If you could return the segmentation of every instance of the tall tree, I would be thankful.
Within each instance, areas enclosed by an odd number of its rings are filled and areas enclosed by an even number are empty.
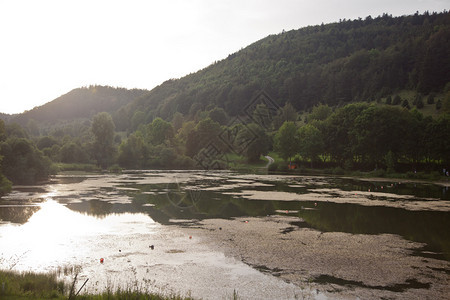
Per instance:
[[[313,163],[321,153],[323,153],[325,147],[323,139],[322,134],[317,128],[310,124],[301,127],[298,131],[299,151],[302,156],[310,159],[311,163],[311,167],[313,167]]]
[[[94,156],[97,161],[97,164],[103,168],[107,168],[112,161],[115,153],[114,138],[114,134],[115,126],[112,120],[111,115],[105,112],[103,112],[94,116],[91,128],[92,134],[93,132],[95,138],[94,145]]]
[[[289,121],[295,122],[297,119],[298,115],[294,107],[288,102],[283,107],[278,110],[277,114],[274,118],[274,125],[276,129],[280,128],[284,122]]]
[[[275,136],[275,147],[276,151],[280,153],[283,159],[291,161],[291,159],[298,151],[298,141],[297,130],[296,125],[292,122],[286,122],[280,127]]]
[[[236,141],[237,145],[236,148],[239,149],[239,147],[244,147],[243,152],[246,156],[249,163],[259,161],[261,155],[267,155],[271,147],[271,142],[269,137],[264,129],[253,122],[242,127],[237,136]]]
[[[11,191],[11,183],[2,173],[2,166],[1,164],[4,156],[0,155],[0,197],[5,194]],[[6,138],[6,131],[4,122],[0,118],[0,143],[4,141]]]
[[[174,136],[174,129],[171,123],[167,122],[160,118],[155,118],[152,123],[147,126],[147,136],[148,142],[152,145],[158,145],[164,143],[165,141],[167,145],[171,140]]]

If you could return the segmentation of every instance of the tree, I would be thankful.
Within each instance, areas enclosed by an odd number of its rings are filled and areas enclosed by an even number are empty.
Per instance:
[[[152,123],[147,126],[147,141],[152,145],[157,145],[161,144],[165,142],[168,144],[170,143],[174,136],[174,129],[171,123],[167,122],[160,118],[155,118]]]
[[[2,173],[2,166],[1,164],[4,156],[0,155],[0,197],[11,191],[11,188],[12,184]],[[4,122],[0,118],[0,143],[4,141],[6,138],[6,131]]]
[[[250,123],[242,127],[237,136],[236,140],[238,145],[235,147],[238,148],[240,144],[245,146],[244,152],[246,156],[249,163],[258,162],[260,159],[261,155],[266,155],[269,151],[271,147],[270,139],[263,128],[254,123]]]
[[[141,124],[145,124],[145,122],[146,116],[144,112],[140,111],[136,111],[131,119],[131,126],[132,130],[136,130]]]
[[[34,146],[30,140],[24,138],[11,137],[0,143],[0,156],[4,157],[2,164],[2,171],[9,180],[10,180],[15,184],[34,184],[40,180],[46,180],[50,172],[50,160],[46,157]]]
[[[60,152],[60,156],[61,162],[66,163],[84,163],[88,161],[88,158],[86,152],[77,144],[73,142],[68,142],[61,147]]]
[[[275,150],[280,153],[283,159],[288,160],[291,162],[291,158],[298,152],[298,144],[297,129],[294,122],[286,122],[280,127],[275,136]]]
[[[221,125],[226,125],[228,121],[228,116],[223,108],[215,107],[213,110],[209,111],[209,118],[218,123]]]
[[[126,142],[122,142],[119,148],[118,162],[120,166],[131,169],[138,169],[146,167],[147,155],[147,150],[144,142],[142,137],[138,134],[134,133],[129,136]]]
[[[112,161],[115,153],[114,140],[114,131],[115,127],[111,115],[105,112],[103,112],[94,116],[91,128],[93,134],[95,139],[93,147],[94,152],[94,156],[99,166],[105,169]]]
[[[179,131],[179,130],[183,125],[184,119],[183,114],[179,113],[181,112],[176,112],[173,117],[172,120],[172,125],[174,129],[175,133]]]
[[[39,127],[37,123],[34,119],[30,119],[27,124],[26,129],[27,127],[28,133],[32,136],[39,136],[40,132],[39,131]]]
[[[317,128],[310,124],[308,124],[298,129],[299,153],[304,157],[310,159],[311,163],[311,168],[313,167],[313,163],[321,153],[323,153],[325,145],[323,139],[322,134]]]
[[[387,106],[380,106],[372,105],[363,111],[356,117],[354,125],[350,132],[352,136],[354,154],[360,157],[367,167],[374,167],[379,163],[383,164],[385,155],[390,151],[397,157],[404,153],[404,149],[408,135],[408,130],[411,125],[411,116],[410,112],[395,107]]]
[[[318,105],[313,107],[312,111],[309,116],[309,120],[316,120],[321,121],[325,120],[331,115],[332,111],[332,110],[328,105],[324,105],[320,104]]]
[[[194,157],[200,150],[206,146],[211,143],[215,144],[219,144],[218,140],[218,136],[221,132],[221,128],[219,124],[209,118],[206,118],[198,123],[193,131],[191,131],[187,137],[186,144],[186,155],[190,157]]]
[[[54,145],[59,143],[58,142],[54,137],[50,136],[46,136],[42,137],[38,140],[36,146],[37,144],[38,149],[42,150],[45,148],[50,148]]]
[[[295,122],[297,119],[298,115],[294,107],[293,107],[289,102],[285,104],[285,106],[279,109],[278,112],[277,116],[274,117],[274,123],[275,129],[277,129],[281,127],[284,122],[289,121]]]
[[[363,111],[369,107],[369,105],[365,103],[353,103],[338,109],[325,121],[325,125],[323,131],[326,152],[331,155],[332,159],[336,161],[342,165],[346,164],[348,165],[353,163],[354,157],[354,145],[356,142],[351,134],[351,130],[355,125],[355,120]]]

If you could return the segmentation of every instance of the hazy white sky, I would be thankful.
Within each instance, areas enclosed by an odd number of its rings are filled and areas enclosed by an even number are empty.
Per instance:
[[[151,89],[169,78],[178,78],[203,68],[270,34],[279,33],[283,30],[297,29],[309,25],[334,22],[340,19],[354,19],[371,15],[375,17],[385,12],[397,16],[428,10],[440,12],[450,7],[450,0],[280,0],[231,0],[227,1],[197,0],[192,1],[184,0],[126,0],[0,0],[0,113],[19,113],[51,101],[75,88],[96,84],[132,88],[142,88]]]

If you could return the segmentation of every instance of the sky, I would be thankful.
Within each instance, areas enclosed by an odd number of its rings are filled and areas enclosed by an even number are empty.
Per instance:
[[[47,103],[76,88],[92,85],[106,85],[117,87],[151,89],[169,79],[182,77],[195,72],[269,35],[307,26],[337,22],[341,19],[353,19],[378,16],[387,13],[395,16],[410,15],[418,11],[441,12],[450,8],[450,0],[258,0],[168,0],[164,1],[142,0],[0,0],[0,113],[19,113]]]

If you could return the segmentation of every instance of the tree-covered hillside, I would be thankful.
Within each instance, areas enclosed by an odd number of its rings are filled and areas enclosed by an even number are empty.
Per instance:
[[[111,113],[115,111],[136,99],[142,96],[148,92],[147,90],[134,89],[130,90],[123,88],[116,88],[105,86],[89,86],[75,89],[42,106],[37,107],[16,116],[11,120],[25,126],[31,119],[40,124],[53,124],[61,122],[69,122],[78,119],[89,119],[99,112],[107,112]]]
[[[376,100],[406,89],[426,95],[432,92],[442,92],[450,78],[450,12],[397,17],[385,15],[379,17],[354,20],[343,20],[338,23],[324,25],[312,26],[267,37],[194,74],[175,80],[168,80],[121,112],[130,120],[136,111],[144,112],[148,121],[156,117],[170,120],[176,111],[186,116],[213,106],[221,107],[231,116],[240,115],[244,106],[260,91],[265,90],[280,107],[289,102],[298,110],[306,110],[319,103],[335,106],[354,101],[365,101]]]

